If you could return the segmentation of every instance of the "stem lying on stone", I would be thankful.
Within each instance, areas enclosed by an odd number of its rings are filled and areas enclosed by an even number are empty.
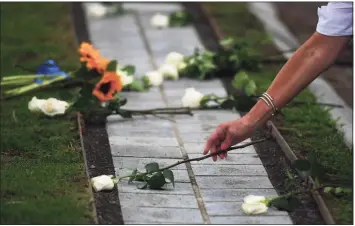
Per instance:
[[[184,161],[179,161],[169,166],[159,169],[160,170],[155,172],[161,172],[168,169],[172,168],[181,164],[188,163],[186,162],[200,161],[219,154],[231,151],[232,150],[240,149],[259,143],[264,142],[272,138],[269,135],[268,137],[257,140],[244,144],[232,147],[230,147],[227,149],[218,151],[214,153],[200,157],[190,159],[182,160]],[[121,179],[128,178],[129,178],[133,176],[144,176],[151,173],[152,172],[149,173],[145,172],[147,173],[142,173],[140,174],[123,176],[118,178],[119,182]]]

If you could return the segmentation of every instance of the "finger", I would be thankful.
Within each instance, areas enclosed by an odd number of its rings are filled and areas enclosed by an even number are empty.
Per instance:
[[[228,133],[227,134],[223,142],[222,143],[221,147],[220,145],[221,150],[225,150],[229,148],[232,144],[233,138],[232,139],[232,134]]]
[[[217,151],[217,147],[215,146],[214,145],[211,149],[211,154],[216,152]],[[217,155],[213,155],[212,158],[212,159],[214,162],[217,161]]]
[[[214,132],[212,132],[212,133],[207,140],[205,145],[203,154],[206,155],[210,150],[213,146],[217,145],[220,141],[224,139],[224,130],[219,127],[218,126]]]

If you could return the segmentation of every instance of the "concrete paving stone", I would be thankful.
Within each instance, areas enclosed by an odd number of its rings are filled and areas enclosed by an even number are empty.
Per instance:
[[[226,159],[219,159],[215,162],[213,162],[212,158],[208,158],[198,162],[191,162],[191,164],[200,165],[207,165],[211,164],[216,165],[262,165],[262,163],[258,155],[250,154],[235,154],[229,153]],[[203,155],[201,154],[189,154],[189,159],[193,158],[200,157]]]
[[[196,176],[197,183],[199,187],[199,188],[210,189],[214,189],[221,188],[219,189],[240,188],[273,188],[272,184],[267,176]]]
[[[205,144],[205,142],[195,142],[197,143],[184,142],[184,147],[187,153],[190,154],[201,154],[204,148]],[[249,146],[242,149],[236,149],[229,152],[229,154],[252,154],[257,155],[257,154],[254,147],[253,146]],[[239,144],[237,145],[242,145],[240,144]]]
[[[132,10],[137,11],[141,13],[148,12],[173,12],[178,11],[183,9],[183,7],[181,4],[177,3],[170,3],[172,2],[167,3],[161,2],[157,3],[147,2],[142,3],[136,2],[126,2],[123,4],[123,8],[126,10]]]
[[[139,28],[136,22],[136,20],[133,14],[126,14],[124,15],[112,17],[106,17],[102,19],[98,20],[97,19],[93,20],[90,20],[90,23],[88,23],[88,27],[90,34],[91,37],[95,37],[96,39],[100,40],[99,37],[104,40],[106,39],[104,38],[110,38],[114,40],[115,41],[117,41],[121,34],[134,34],[139,35]]]
[[[141,222],[147,224],[158,224],[164,222],[176,223],[183,224],[194,224],[203,223],[203,221],[200,210],[196,208],[165,208],[143,207],[122,207],[122,213],[124,222],[128,221],[136,221]]]
[[[121,96],[127,98],[128,101],[136,101],[141,99],[144,100],[148,100],[161,101],[163,100],[161,95],[160,92],[125,92],[120,95]]]
[[[159,118],[152,116],[147,116],[147,118],[144,118],[144,116],[136,116],[135,115],[133,119],[127,119],[123,118],[119,115],[109,115],[111,116],[107,117],[107,122],[106,127],[108,131],[117,130],[141,131],[159,130],[172,129],[172,125],[170,121]]]
[[[177,127],[180,133],[209,133],[214,131],[219,124],[220,123],[213,124],[199,123],[196,123],[192,124],[177,124]]]
[[[198,209],[198,205],[196,199],[194,195],[177,195],[157,194],[153,195],[149,194],[123,193],[119,193],[119,198],[121,207],[155,207],[162,208],[166,207],[171,208],[193,208]]]
[[[181,139],[182,137],[183,142],[197,142],[202,143],[207,140],[207,139],[210,135],[212,133],[180,133]]]
[[[242,207],[243,202],[213,202],[215,203],[210,202],[206,202],[205,205],[209,216],[247,216],[243,211],[241,207]],[[267,216],[288,216],[288,213],[285,211],[280,211],[271,207],[267,212],[262,215]]]
[[[117,186],[119,193],[125,193],[144,194],[148,194],[152,195],[159,194],[180,195],[194,195],[194,192],[191,184],[189,183],[178,183],[180,182],[175,183],[175,188],[170,184],[164,189],[160,190],[142,189],[138,189],[135,184],[137,183],[135,181],[134,184],[129,184],[125,182],[120,182]]]
[[[165,138],[174,138],[175,136],[174,131],[171,129],[164,129],[164,128],[160,130],[146,130],[138,131],[132,130],[134,131],[126,130],[125,131],[119,130],[108,130],[110,136],[114,136],[133,137],[146,137]]]
[[[185,90],[186,88],[190,88],[192,87],[198,90],[200,89],[203,90],[209,89],[207,90],[212,90],[214,89],[219,90],[223,88],[223,84],[222,83],[219,79],[215,79],[205,80],[201,81],[196,79],[182,78],[181,78],[177,81],[170,81],[168,80],[164,82],[164,86],[165,90],[178,90],[180,89]]]
[[[216,189],[212,189],[209,187],[205,189],[200,189],[200,192],[205,203],[208,202],[228,202],[226,201],[232,202],[236,201],[243,202],[244,197],[248,196],[249,195],[258,195],[262,196],[269,197],[269,198],[278,196],[278,195],[274,189],[275,188],[261,189],[246,188],[240,189],[241,188],[223,189],[220,188]]]
[[[182,159],[173,159],[153,158],[142,158],[122,157],[113,157],[114,168],[119,168],[131,169],[140,168],[144,168],[145,165],[152,162],[156,162],[159,164],[160,168],[166,167],[173,164]],[[182,164],[175,166],[174,169],[186,170],[186,166],[185,164]]]
[[[135,146],[133,143],[132,145],[122,146],[118,146],[112,145],[111,148],[111,152],[112,156],[123,157],[135,157],[146,158],[150,157],[157,158],[182,158],[181,152],[179,147],[172,147],[152,146],[153,147],[145,146]]]
[[[190,183],[190,179],[186,170],[181,170],[175,169],[173,168],[172,170],[174,174],[175,182],[184,183]],[[115,168],[116,174],[117,175],[122,176],[131,175],[133,171],[132,169],[119,168]],[[140,167],[139,171],[141,172],[145,172],[145,169],[141,167]],[[172,188],[172,185],[171,186]]]
[[[209,166],[203,165],[192,165],[192,169],[194,173],[195,176],[207,176],[212,175],[217,176],[215,175],[222,176],[241,176],[239,175],[248,176],[263,176],[267,175],[267,173],[263,165],[207,165]]]
[[[176,139],[177,138],[162,138],[142,137],[127,137],[115,136],[111,136],[109,137],[110,145],[123,146],[131,145],[140,146],[145,146],[152,147],[156,146],[165,147],[179,147],[179,145]]]
[[[293,224],[289,216],[256,216],[252,215],[254,216],[222,216],[210,217],[211,223],[212,224],[232,224],[255,225],[259,224],[263,225],[267,224],[278,225]]]
[[[123,105],[122,109],[137,110],[144,110],[158,108],[164,108],[167,106],[162,102],[155,101],[145,102],[131,102],[127,101],[129,102],[124,106]]]

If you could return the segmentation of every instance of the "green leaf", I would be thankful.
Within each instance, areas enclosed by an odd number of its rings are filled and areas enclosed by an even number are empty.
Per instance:
[[[149,164],[145,165],[145,170],[146,168],[147,173],[151,173],[159,171],[159,164],[155,162],[151,162],[153,163],[147,163]]]
[[[316,153],[314,152],[310,152],[307,157],[307,159],[310,163],[311,164],[311,168],[310,175],[315,178],[316,177],[320,179],[324,176],[324,169],[323,171],[322,167],[317,160],[318,159]]]
[[[211,95],[207,95],[203,96],[203,97],[200,102],[200,106],[202,107],[206,107],[208,102],[210,101],[211,97]]]
[[[168,169],[166,170],[164,170],[163,173],[164,177],[169,180],[170,180],[170,181],[173,185],[174,188],[175,186],[174,175],[172,171]]]
[[[117,60],[111,60],[107,66],[106,69],[107,72],[116,72],[116,69],[118,64]]]
[[[141,77],[143,84],[144,88],[147,89],[151,86],[150,83],[149,79],[145,74],[143,77],[142,75],[142,79]]]
[[[253,80],[249,80],[249,81],[245,87],[244,88],[244,92],[245,92],[247,96],[255,95],[256,93],[257,88],[255,82]]]
[[[158,172],[154,174],[147,182],[150,188],[153,189],[161,189],[165,184],[166,183],[164,175],[160,172]]]
[[[286,169],[286,174],[288,178],[292,180],[293,178],[294,180],[294,177],[290,171],[291,170]]]
[[[244,71],[242,71],[238,73],[234,76],[234,78],[232,82],[232,86],[237,89],[242,89],[247,85],[249,81],[249,77],[248,74]]]
[[[278,198],[274,200],[272,200],[270,205],[274,206],[275,207],[279,210],[282,210],[291,212],[295,210],[300,204],[299,198],[293,197],[292,196],[287,198],[285,197]]]
[[[335,188],[334,192],[336,195],[340,195],[343,191],[344,190],[340,187],[336,187],[338,188]]]
[[[333,188],[331,187],[325,187],[323,190],[323,192],[328,193],[332,192],[333,190]]]
[[[128,183],[131,183],[135,178],[138,171],[138,169],[135,169],[132,173],[132,175],[129,180]]]
[[[301,160],[299,159],[295,161],[294,164],[297,170],[307,172],[311,170],[311,163],[307,160]]]
[[[137,187],[139,189],[144,189],[148,187],[148,183],[144,183],[146,184],[138,184]]]
[[[129,85],[129,89],[133,91],[138,91],[140,92],[145,90],[144,85],[143,83],[138,80],[133,80],[133,82]]]
[[[127,72],[128,75],[133,75],[134,74],[136,70],[135,66],[131,65],[127,65],[125,66],[120,70],[123,71]]]

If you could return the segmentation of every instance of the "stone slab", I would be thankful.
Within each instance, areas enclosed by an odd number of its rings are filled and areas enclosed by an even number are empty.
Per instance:
[[[219,90],[223,88],[223,86],[222,82],[218,79],[213,79],[201,81],[200,80],[185,78],[181,78],[177,81],[166,81],[164,82],[164,86],[165,90],[184,90],[187,88],[193,87],[198,90],[199,90],[210,89],[208,90],[214,89]]]
[[[242,189],[238,188],[234,188],[228,189],[224,188],[212,189],[208,187],[208,188],[204,189],[204,188],[200,189],[201,194],[204,201],[205,202],[225,202],[229,201],[232,202],[237,201],[242,202],[244,198],[245,197],[249,195],[259,195],[267,197],[274,197],[278,195],[274,189],[274,188],[263,189],[243,188]]]
[[[190,179],[186,170],[172,169],[174,176],[175,182],[186,183],[190,183]],[[119,168],[115,168],[116,175],[120,176],[131,175],[131,174],[133,170],[131,169]],[[140,172],[145,172],[145,169],[141,169],[144,167],[140,166],[139,169]]]
[[[174,138],[175,136],[174,132],[172,129],[168,129],[162,128],[162,130],[152,130],[141,128],[145,130],[141,131],[133,130],[126,130],[124,131],[110,128],[109,133],[110,131],[110,136],[114,136],[133,137],[143,137],[143,136],[155,138]]]
[[[148,194],[152,195],[159,194],[182,195],[194,195],[194,192],[191,184],[189,183],[178,183],[180,182],[175,183],[175,188],[173,188],[170,184],[167,188],[160,190],[141,189],[137,189],[136,184],[135,182],[131,184],[129,184],[125,182],[122,182],[117,185],[120,194],[121,193],[125,193],[144,194]]]
[[[204,223],[199,209],[191,208],[163,208],[141,207],[136,208],[126,207],[122,207],[122,213],[124,222],[134,222],[146,224],[174,223],[181,224],[199,224]]]
[[[182,10],[183,8],[180,4],[176,3],[170,3],[172,2],[167,3],[161,2],[157,3],[159,2],[152,3],[154,2],[126,2],[123,4],[123,8],[126,10],[132,10],[137,11],[142,13],[147,12],[172,12]]]
[[[178,147],[179,145],[176,139],[177,138],[168,138],[142,137],[128,137],[114,136],[110,136],[109,139],[110,145],[123,146],[131,145],[142,146],[155,147],[153,146],[168,147]]]
[[[191,162],[192,165],[262,165],[262,163],[260,159],[257,155],[251,154],[228,154],[227,158],[225,159],[219,159],[215,162],[210,158],[205,159],[197,162],[195,161]],[[195,158],[203,156],[202,154],[189,154],[189,158]]]
[[[192,143],[188,142],[184,142],[184,147],[187,153],[190,154],[202,154],[205,144],[205,142],[196,142]],[[242,149],[236,149],[229,152],[228,151],[228,155],[233,154],[252,154],[257,155],[257,154],[254,147],[253,146],[249,146]],[[241,143],[237,145],[240,145],[244,143]]]
[[[211,175],[220,176],[241,176],[239,175],[248,176],[263,176],[267,175],[265,168],[261,165],[207,165],[209,166],[203,165],[192,165],[193,173],[194,171],[195,176],[207,176]]]
[[[157,194],[152,195],[148,193],[144,194],[128,193],[120,193],[119,196],[121,207],[154,207],[163,208],[167,207],[170,208],[193,208],[198,209],[198,205],[196,199],[194,195],[183,195],[185,196],[179,195]]]
[[[198,184],[200,188],[206,188],[215,189],[219,188],[223,189],[236,188],[273,188],[272,184],[267,176],[196,176],[196,179]]]
[[[108,131],[120,130],[139,131],[160,130],[171,129],[172,131],[172,125],[170,121],[159,118],[152,116],[146,116],[146,118],[143,116],[134,116],[134,118],[130,119],[125,119],[118,115],[111,115],[107,117],[107,122],[106,127]]]
[[[242,207],[243,202],[206,202],[205,205],[209,216],[246,216],[241,207]],[[267,212],[262,215],[267,216],[288,216],[288,213],[285,211],[280,211],[271,207]]]
[[[247,225],[245,224],[256,225],[258,224],[262,225],[269,224],[274,225],[293,224],[289,216],[219,216],[213,217],[214,216],[210,217],[211,223],[212,224],[234,224],[232,225],[238,224],[242,224]]]
[[[117,157],[134,157],[147,158],[151,157],[156,158],[174,158],[172,159],[182,158],[182,155],[179,147],[175,147],[149,146],[135,146],[133,143],[132,145],[122,146],[117,146],[113,145],[111,146],[111,150],[112,156]]]
[[[193,124],[177,124],[177,127],[180,133],[209,133],[214,131],[219,124],[217,123],[213,124],[207,123],[197,123]]]
[[[113,161],[115,169],[116,168],[122,168],[131,169],[140,168],[144,168],[145,165],[152,162],[157,162],[161,168],[164,167],[171,165],[175,163],[181,159],[173,159],[153,158],[142,158],[122,157],[113,157]],[[174,167],[174,169],[186,170],[186,168],[185,164],[181,164],[179,165]]]

